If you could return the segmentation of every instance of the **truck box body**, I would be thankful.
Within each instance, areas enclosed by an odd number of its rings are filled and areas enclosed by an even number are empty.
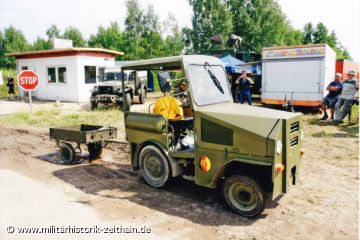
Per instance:
[[[336,71],[337,73],[341,73],[343,75],[343,79],[347,79],[347,73],[349,70],[353,70],[356,71],[356,75],[355,78],[358,79],[359,79],[359,64],[351,61],[349,60],[344,59],[340,59],[336,61]]]
[[[315,44],[313,45],[307,45],[263,48],[262,54],[263,58],[262,68],[263,70],[262,74],[263,79],[262,84],[262,104],[278,105],[289,104],[296,106],[311,106],[315,107],[320,105],[323,98],[327,93],[326,87],[334,79],[336,55],[334,51],[326,44]]]

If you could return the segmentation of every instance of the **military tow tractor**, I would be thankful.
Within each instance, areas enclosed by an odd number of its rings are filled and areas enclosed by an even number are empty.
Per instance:
[[[286,112],[259,107],[237,104],[233,102],[223,63],[218,58],[199,55],[188,55],[137,61],[122,65],[122,71],[134,70],[139,71],[151,69],[159,71],[158,75],[159,85],[164,94],[154,104],[149,107],[148,112],[138,112],[126,111],[124,119],[125,123],[126,137],[131,146],[131,162],[134,170],[140,170],[142,176],[149,185],[156,188],[164,187],[174,178],[180,176],[197,184],[209,188],[221,188],[226,204],[235,212],[246,217],[254,217],[260,214],[264,209],[267,199],[274,200],[279,196],[289,192],[290,188],[298,182],[302,151],[303,131],[302,114]],[[169,78],[172,71],[180,72],[184,77],[181,84],[170,84],[178,80]],[[181,85],[181,90],[170,87]]]
[[[90,102],[90,107],[92,110],[97,108],[100,104],[107,105],[117,105],[121,107],[123,102],[126,104],[124,106],[128,111],[136,95],[140,104],[145,103],[147,96],[147,72],[135,71],[124,71],[125,85],[125,95],[122,91],[121,78],[120,76],[121,72],[120,67],[113,67],[111,68],[106,68],[104,72],[104,77],[100,83],[94,86],[91,93]]]

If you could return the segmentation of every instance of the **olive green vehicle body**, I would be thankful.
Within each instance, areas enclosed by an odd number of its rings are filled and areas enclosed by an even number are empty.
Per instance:
[[[62,141],[73,142],[80,144],[86,144],[93,143],[114,138],[116,138],[117,134],[117,129],[113,127],[108,127],[93,125],[79,124],[81,125],[68,126],[66,127],[50,128],[50,139],[54,139],[58,141]]]
[[[138,154],[145,145],[152,144],[160,148],[167,157],[170,163],[172,178],[184,174],[184,162],[193,161],[194,171],[194,180],[196,184],[210,188],[217,188],[226,176],[239,171],[246,175],[254,175],[259,178],[274,199],[283,193],[287,193],[292,185],[297,182],[300,168],[300,156],[303,134],[303,127],[302,114],[269,109],[260,107],[236,104],[231,100],[224,102],[202,106],[197,105],[194,100],[191,78],[188,74],[187,67],[194,64],[203,65],[205,61],[211,65],[224,67],[219,59],[207,56],[186,56],[172,57],[140,61],[122,66],[122,70],[146,70],[150,69],[173,70],[180,70],[184,72],[189,85],[188,96],[193,117],[194,131],[194,151],[176,151],[174,147],[174,139],[173,134],[169,129],[169,120],[161,115],[151,113],[125,112],[125,119],[126,138],[131,144],[131,158],[133,169],[139,169]],[[211,162],[211,169],[206,172],[202,171],[199,161],[201,156],[207,156]],[[284,172],[277,172],[276,167],[279,163],[285,166]],[[282,145],[281,152],[276,152],[277,145]],[[229,84],[224,91],[230,91]]]

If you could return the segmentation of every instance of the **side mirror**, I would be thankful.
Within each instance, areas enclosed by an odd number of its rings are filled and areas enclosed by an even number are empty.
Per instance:
[[[171,89],[171,84],[170,86],[171,78],[169,72],[159,72],[158,75],[158,79],[159,85],[161,92],[166,93],[164,92],[169,92]]]

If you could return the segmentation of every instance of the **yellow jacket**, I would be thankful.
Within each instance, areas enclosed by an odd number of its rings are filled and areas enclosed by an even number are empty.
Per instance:
[[[164,116],[165,118],[170,119],[183,120],[184,118],[183,110],[180,106],[180,102],[175,98],[171,96],[166,96],[159,98],[155,103],[154,110],[153,108],[153,113],[160,114]]]

